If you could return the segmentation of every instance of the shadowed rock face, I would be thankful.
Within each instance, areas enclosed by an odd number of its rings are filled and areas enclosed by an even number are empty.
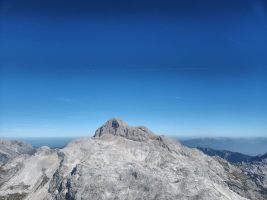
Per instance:
[[[145,127],[141,126],[135,126],[137,127],[130,126],[126,123],[119,119],[115,118],[113,118],[105,123],[105,124],[98,129],[96,131],[94,137],[100,137],[108,135],[119,136],[124,137],[131,140],[138,141],[146,141],[149,139],[151,139],[156,138],[155,134]]]

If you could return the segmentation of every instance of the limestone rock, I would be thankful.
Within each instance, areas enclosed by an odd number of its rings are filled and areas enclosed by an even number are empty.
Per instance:
[[[108,135],[119,136],[124,137],[131,140],[138,141],[146,141],[149,139],[155,138],[156,136],[147,128],[143,126],[138,126],[136,127],[130,126],[126,123],[119,119],[115,118],[113,118],[105,123],[105,124],[98,129],[96,131],[94,137],[100,137]]]
[[[0,187],[0,199],[12,199],[15,194],[16,199],[43,200],[80,200],[84,199],[105,200],[123,200],[127,199],[132,200],[143,199],[174,200],[178,199],[185,200],[205,200],[209,199],[216,200],[236,200],[255,199],[262,200],[266,197],[261,193],[266,186],[261,184],[262,190],[258,190],[256,182],[239,168],[219,158],[207,156],[198,150],[186,147],[175,141],[164,136],[157,136],[147,128],[138,126],[137,127],[129,126],[120,119],[111,119],[96,131],[94,137],[75,140],[62,149],[54,150],[47,147],[42,147],[33,155],[21,155],[3,165],[0,171],[0,175],[5,173],[8,177]]]

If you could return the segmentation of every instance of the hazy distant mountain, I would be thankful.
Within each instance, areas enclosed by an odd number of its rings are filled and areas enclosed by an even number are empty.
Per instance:
[[[185,146],[191,147],[198,148],[196,147],[210,148],[218,150],[226,150],[234,152],[238,152],[244,154],[253,156],[260,155],[261,155],[267,152],[267,138],[195,138],[193,139],[181,139],[182,144],[187,145]]]
[[[72,142],[62,149],[51,149],[47,147],[39,148],[33,156],[23,154],[10,160],[5,164],[1,166],[0,175],[5,177],[5,181],[0,186],[0,199],[25,199],[34,200],[55,199],[59,200],[90,199],[122,199],[170,199],[226,200],[225,199],[233,200],[256,199],[262,200],[267,198],[266,185],[266,176],[262,172],[266,172],[264,163],[260,171],[253,172],[254,166],[244,173],[243,169],[217,157],[211,157],[204,154],[199,150],[186,147],[176,141],[163,136],[158,136],[143,126],[133,127],[118,119],[111,119],[97,130],[94,137],[81,139]],[[261,179],[253,178],[252,174]]]
[[[261,156],[251,156],[243,154],[237,152],[233,152],[225,150],[217,150],[210,148],[197,147],[197,149],[201,150],[204,153],[210,156],[218,156],[232,163],[240,163],[245,162],[250,163],[255,162],[259,162],[267,158],[267,153]]]

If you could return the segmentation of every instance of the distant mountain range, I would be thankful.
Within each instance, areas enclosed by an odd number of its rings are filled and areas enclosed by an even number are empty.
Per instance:
[[[217,150],[210,148],[201,147],[197,147],[197,149],[201,150],[204,153],[210,156],[218,156],[230,162],[231,163],[240,163],[244,162],[249,163],[256,162],[260,162],[265,159],[267,158],[267,153],[266,153],[261,156],[254,156],[246,155],[241,153],[228,151],[226,150]],[[267,149],[266,150],[267,152]]]
[[[238,152],[242,154],[253,156],[262,155],[266,153],[267,151],[267,137],[265,138],[225,138],[221,137],[223,138],[203,138],[183,139],[178,139],[181,143],[189,147],[197,148],[198,147],[205,148],[209,148],[219,150],[225,150],[233,152]]]

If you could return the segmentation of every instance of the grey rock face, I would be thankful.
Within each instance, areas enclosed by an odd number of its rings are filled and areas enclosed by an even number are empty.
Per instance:
[[[20,200],[25,199],[31,200],[35,200],[49,199],[48,187],[53,175],[58,167],[60,162],[60,159],[57,153],[57,150],[54,150],[47,147],[40,147],[34,155],[23,154],[14,158],[10,160],[6,163],[0,168],[0,175],[2,183],[0,185],[0,199]]]
[[[163,136],[157,136],[145,127],[132,127],[117,119],[110,120],[97,130],[93,138],[83,139],[72,142],[66,148],[62,149],[63,159],[60,166],[50,184],[50,192],[53,199],[206,199],[246,199],[228,188],[225,182],[228,178],[227,173],[221,164],[214,159],[205,155],[197,150],[187,148],[183,146],[175,141]]]
[[[18,195],[18,199],[43,200],[85,200],[89,199],[100,200],[104,199],[131,200],[143,199],[174,200],[178,199],[185,200],[233,200],[256,199],[263,200],[264,198],[257,189],[253,181],[239,168],[230,164],[226,161],[208,156],[197,150],[188,148],[175,141],[163,136],[157,136],[145,127],[136,127],[130,126],[118,119],[111,119],[97,130],[94,137],[75,140],[62,149],[58,150],[52,150],[46,147],[41,148],[32,156],[19,156],[3,165],[3,170],[8,174],[8,170],[16,169],[9,178],[0,187],[0,199],[6,199],[14,195]]]
[[[105,123],[105,124],[98,129],[96,131],[94,137],[101,137],[107,135],[111,135],[124,137],[131,140],[138,141],[146,141],[149,139],[155,138],[156,137],[148,128],[141,126],[134,127],[130,126],[126,123],[119,119],[115,118],[113,118]]]
[[[12,159],[20,155],[25,154],[32,155],[35,151],[32,147],[32,146],[23,142],[18,141],[0,140],[0,166],[4,164],[10,159]]]
[[[259,161],[255,161],[251,163],[243,163],[239,165],[243,172],[245,174],[249,177],[251,182],[253,182],[254,186],[255,184],[257,189],[258,190],[260,195],[262,198],[263,199],[267,199],[267,160],[266,158]]]

